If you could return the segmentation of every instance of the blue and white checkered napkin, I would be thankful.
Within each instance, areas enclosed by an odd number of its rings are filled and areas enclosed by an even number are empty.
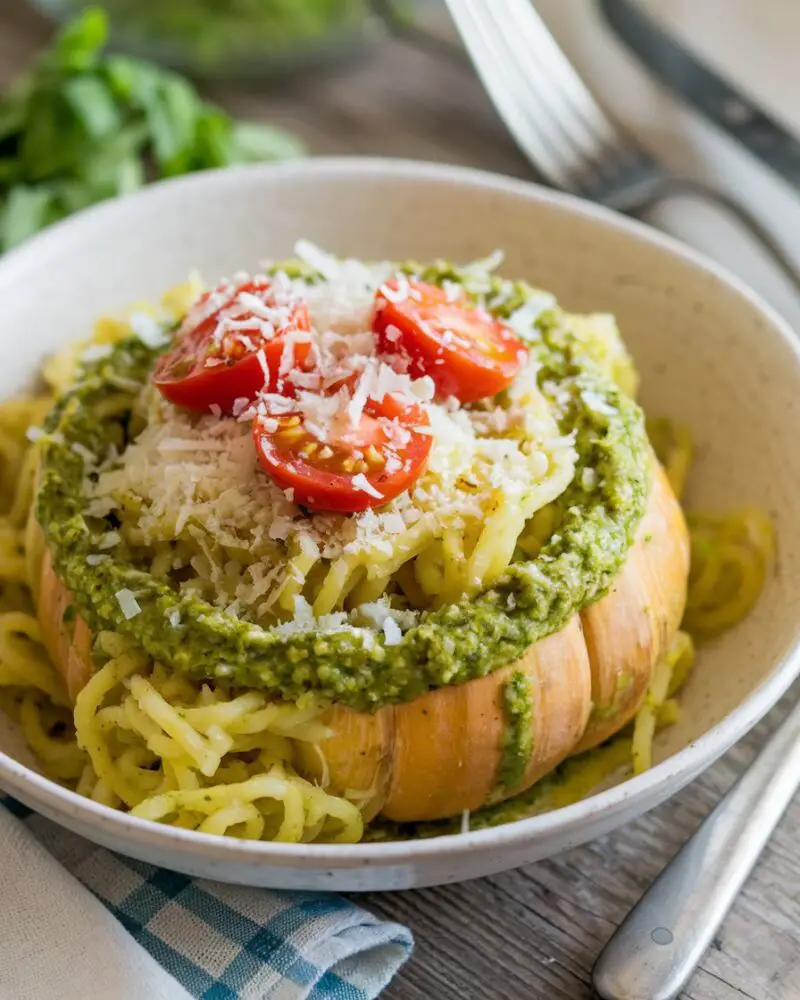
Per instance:
[[[119,1000],[366,1000],[377,997],[413,949],[411,934],[404,926],[383,922],[343,898],[332,895],[252,889],[202,881],[119,856],[75,836],[7,798],[0,815],[0,1000],[32,1000],[108,998]]]

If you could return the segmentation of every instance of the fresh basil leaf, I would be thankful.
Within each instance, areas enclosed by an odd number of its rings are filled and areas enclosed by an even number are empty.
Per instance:
[[[38,231],[51,221],[51,211],[54,201],[53,192],[45,186],[32,187],[23,185],[18,185],[10,190],[6,199],[2,219],[0,223],[0,245],[5,250],[10,249]]]
[[[115,96],[135,109],[144,110],[158,88],[163,71],[155,65],[123,55],[111,55],[106,57],[101,68]]]
[[[61,182],[52,186],[54,191],[55,201],[61,216],[65,217],[90,206],[109,195],[98,187],[94,187],[81,180]]]
[[[11,156],[0,158],[0,190],[7,186],[11,186],[17,183],[19,176],[19,164],[17,158]]]
[[[61,93],[46,91],[35,92],[29,103],[26,126],[20,141],[19,152],[22,173],[27,181],[40,181],[71,170],[80,157],[82,149],[85,145],[85,137],[72,110],[66,103]]]
[[[104,80],[97,76],[84,74],[67,80],[62,91],[66,103],[70,106],[89,137],[96,140],[101,140],[117,132],[122,124],[122,117],[110,90]]]
[[[137,159],[122,161],[115,165],[115,172],[106,172],[102,178],[98,178],[91,183],[82,178],[78,180],[62,182],[51,186],[56,196],[56,204],[61,215],[67,216],[107,199],[129,193],[141,185],[141,164]]]
[[[106,14],[101,8],[89,7],[64,27],[56,38],[53,48],[44,58],[44,62],[67,72],[79,72],[92,68],[97,62],[108,36],[108,19]]]
[[[197,123],[193,156],[193,169],[205,169],[225,166],[229,164],[239,162],[239,158],[231,121],[227,115],[211,105],[206,105]]]
[[[249,162],[292,159],[304,156],[307,151],[302,141],[280,128],[265,124],[253,122],[240,122],[235,124],[233,131],[233,138],[236,150],[236,157],[239,162]]]
[[[19,133],[24,126],[26,115],[26,104],[24,100],[8,100],[0,101],[0,142]]]
[[[132,130],[107,149],[97,150],[81,165],[80,180],[93,194],[92,200],[133,192],[145,183],[145,167],[138,150],[141,133],[137,130]]]
[[[141,188],[146,182],[145,169],[143,163],[139,158],[131,156],[118,162],[116,169],[116,191],[118,195],[130,194]]]
[[[132,157],[140,160],[149,140],[149,131],[145,122],[125,126],[111,139],[104,143],[94,146],[81,162],[78,169],[78,174],[89,183],[93,183],[105,173],[115,171],[117,164]]]
[[[91,7],[62,30],[50,50],[38,58],[32,69],[18,78],[0,101],[0,250],[13,245],[49,223],[102,199],[136,190],[151,176],[166,176],[261,159],[280,159],[303,154],[303,146],[281,130],[252,123],[236,127],[224,111],[202,100],[191,83],[177,74],[133,57],[103,54],[108,22],[104,13]]]
[[[155,93],[144,109],[151,132],[153,154],[160,176],[173,176],[191,170],[198,121],[202,113],[203,106],[195,90],[186,80],[171,74],[165,75]]]

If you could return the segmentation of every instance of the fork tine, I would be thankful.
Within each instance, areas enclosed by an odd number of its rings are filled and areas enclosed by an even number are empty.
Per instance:
[[[656,166],[615,128],[577,75],[528,0],[492,0],[491,7],[488,0],[446,0],[484,86],[521,149],[551,183],[559,187],[616,204],[632,184],[651,183]]]
[[[491,18],[487,19],[485,8],[475,10],[467,0],[447,0],[450,11],[467,49],[472,57],[475,68],[486,90],[521,149],[552,183],[565,188],[572,188],[571,171],[566,166],[548,136],[532,118],[519,98],[518,85],[508,73],[514,69],[513,61],[509,59],[505,44],[496,35],[496,27]]]
[[[562,158],[573,172],[571,187],[579,192],[596,195],[599,190],[608,191],[636,179],[637,175],[652,168],[648,157],[612,124],[561,51],[544,23],[527,0],[494,0],[490,14],[518,69],[519,99],[532,114],[545,116],[553,143],[559,143]]]
[[[603,181],[595,166],[602,157],[602,147],[580,123],[575,127],[575,114],[569,106],[562,103],[554,107],[544,99],[554,88],[529,78],[530,54],[526,49],[524,62],[520,61],[518,51],[510,51],[508,38],[502,31],[502,22],[484,0],[449,0],[449,5],[474,60],[476,68],[501,115],[520,146],[550,182],[567,190],[580,191],[594,187]],[[572,130],[565,129],[564,119],[571,120]]]
[[[496,0],[491,9],[481,0],[467,0],[473,7],[482,10],[484,17],[492,21],[492,30],[505,48],[507,73],[514,73],[517,99],[525,112],[550,139],[559,150],[560,158],[579,180],[588,172],[596,174],[603,160],[608,140],[602,133],[602,121],[599,129],[590,127],[584,115],[577,110],[569,94],[560,84],[560,79],[553,79],[540,58],[539,45],[541,24],[537,22],[529,4],[524,0],[521,7],[513,0]]]
[[[539,77],[549,81],[551,88],[558,91],[590,132],[599,142],[616,144],[620,138],[619,131],[612,123],[560,48],[547,26],[532,4],[531,0],[493,0],[492,6],[495,18],[509,43],[522,57],[521,65],[533,63]]]

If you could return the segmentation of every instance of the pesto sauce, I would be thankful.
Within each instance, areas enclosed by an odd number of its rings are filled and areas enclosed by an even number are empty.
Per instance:
[[[558,528],[533,559],[514,561],[489,590],[427,613],[396,645],[386,646],[382,636],[356,628],[285,635],[231,616],[196,596],[182,595],[138,567],[122,542],[112,558],[90,565],[108,525],[86,521],[83,460],[72,447],[75,443],[102,457],[112,445],[122,452],[129,438],[132,411],[159,352],[133,337],[118,344],[108,356],[85,365],[73,387],[58,400],[45,425],[36,511],[59,577],[72,592],[76,605],[92,631],[110,630],[119,633],[161,663],[193,678],[269,690],[293,702],[309,691],[361,711],[410,700],[429,690],[484,676],[516,660],[529,645],[561,629],[575,612],[603,596],[624,559],[646,508],[649,485],[649,448],[640,407],[620,390],[587,348],[561,324],[557,310],[539,316],[527,345],[538,363],[538,386],[555,406],[565,387],[570,391],[559,422],[563,434],[574,433],[578,460],[574,480],[558,501]],[[508,317],[535,292],[528,285],[493,279],[486,306],[499,318]],[[463,281],[465,275],[444,263],[426,267],[404,266],[429,282]],[[123,589],[132,591],[141,610],[126,620],[115,595]],[[583,468],[596,470],[591,487],[584,485]],[[166,616],[176,609],[181,623],[172,627]],[[291,265],[292,273],[308,275],[302,265]]]
[[[501,761],[498,773],[498,784],[503,789],[513,789],[521,782],[531,758],[533,747],[532,716],[532,694],[530,681],[527,675],[521,671],[514,671],[511,677],[504,687],[502,697],[506,719],[505,736]]]

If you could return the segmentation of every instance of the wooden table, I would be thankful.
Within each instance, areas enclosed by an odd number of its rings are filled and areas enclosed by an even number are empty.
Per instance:
[[[751,759],[786,708],[775,711],[751,736],[680,795],[642,819],[613,834],[546,862],[463,885],[371,897],[361,900],[378,913],[411,926],[417,940],[416,954],[385,994],[387,1000],[579,1000],[590,997],[590,968],[600,948],[645,888]],[[314,153],[382,154],[470,164],[524,177],[531,175],[468,68],[397,43],[386,43],[363,60],[324,78],[310,77],[266,89],[219,88],[212,95],[239,116],[271,118],[305,137]],[[684,995],[685,1000],[800,1000],[800,841],[800,805],[794,804]],[[48,34],[45,24],[9,0],[2,0],[0,15],[0,87],[22,67]]]

